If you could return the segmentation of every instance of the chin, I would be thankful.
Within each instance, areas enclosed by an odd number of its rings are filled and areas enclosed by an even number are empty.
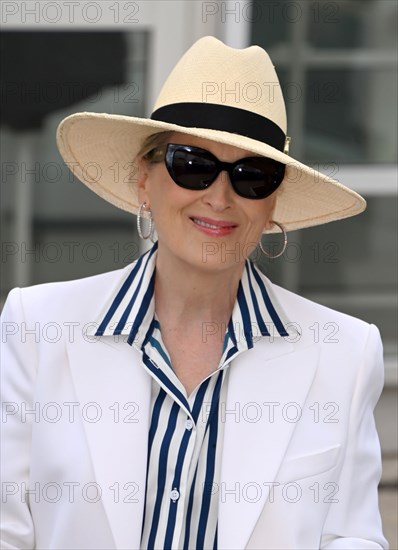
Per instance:
[[[232,243],[221,240],[210,239],[202,241],[196,249],[196,253],[195,255],[200,264],[200,269],[211,270],[221,270],[241,267],[244,263],[247,257],[253,249],[253,246],[247,247],[238,242]]]

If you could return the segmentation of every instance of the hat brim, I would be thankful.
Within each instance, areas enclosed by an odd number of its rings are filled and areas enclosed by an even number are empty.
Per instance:
[[[154,133],[172,131],[203,138],[244,149],[250,152],[271,158],[286,164],[285,178],[278,191],[273,218],[283,225],[289,231],[321,224],[356,215],[366,209],[366,202],[360,195],[333,179],[309,167],[267,144],[236,134],[215,130],[185,127],[155,120],[127,116],[95,113],[76,113],[66,118],[60,123],[57,133],[57,145],[65,162],[71,170],[84,184],[101,197],[121,209],[136,214],[139,206],[136,187],[137,173],[134,161],[145,139]],[[279,230],[274,227],[269,232],[274,232]]]

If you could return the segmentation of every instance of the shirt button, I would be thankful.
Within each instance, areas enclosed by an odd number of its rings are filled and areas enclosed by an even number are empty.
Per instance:
[[[192,429],[194,424],[193,425],[193,421],[191,419],[187,419],[185,423],[185,427],[187,430],[191,430]]]
[[[175,488],[171,491],[170,496],[171,500],[174,502],[176,502],[179,498],[180,494],[178,490]]]

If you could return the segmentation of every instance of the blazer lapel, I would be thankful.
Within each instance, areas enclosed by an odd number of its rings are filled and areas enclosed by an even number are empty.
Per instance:
[[[70,367],[94,470],[95,480],[100,488],[102,501],[113,533],[116,549],[139,548],[140,543],[145,493],[148,427],[150,402],[150,378],[140,365],[139,351],[126,343],[124,337],[118,337],[120,341],[115,341],[113,337],[104,336],[90,342],[81,337],[67,345]]]
[[[280,337],[272,341],[265,338],[251,350],[234,360],[230,374],[225,416],[224,439],[219,488],[219,520],[218,527],[220,548],[237,549],[245,548],[262,510],[266,502],[296,425],[295,416],[302,409],[318,364],[318,348],[313,345],[303,349],[300,344],[288,343]]]

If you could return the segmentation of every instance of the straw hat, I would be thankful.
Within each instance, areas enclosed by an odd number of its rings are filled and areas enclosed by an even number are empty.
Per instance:
[[[136,213],[138,208],[135,180],[134,160],[145,139],[153,134],[164,131],[175,131],[212,140],[245,149],[250,152],[272,158],[286,164],[285,178],[279,189],[273,218],[290,230],[312,226],[355,215],[366,209],[366,202],[362,197],[333,179],[293,159],[288,153],[288,140],[286,136],[286,111],[280,85],[273,65],[267,53],[256,45],[242,50],[228,47],[216,38],[208,36],[197,41],[183,56],[172,71],[163,86],[150,119],[99,113],[77,113],[64,119],[57,129],[57,143],[62,157],[82,182],[107,201],[124,210]]]

